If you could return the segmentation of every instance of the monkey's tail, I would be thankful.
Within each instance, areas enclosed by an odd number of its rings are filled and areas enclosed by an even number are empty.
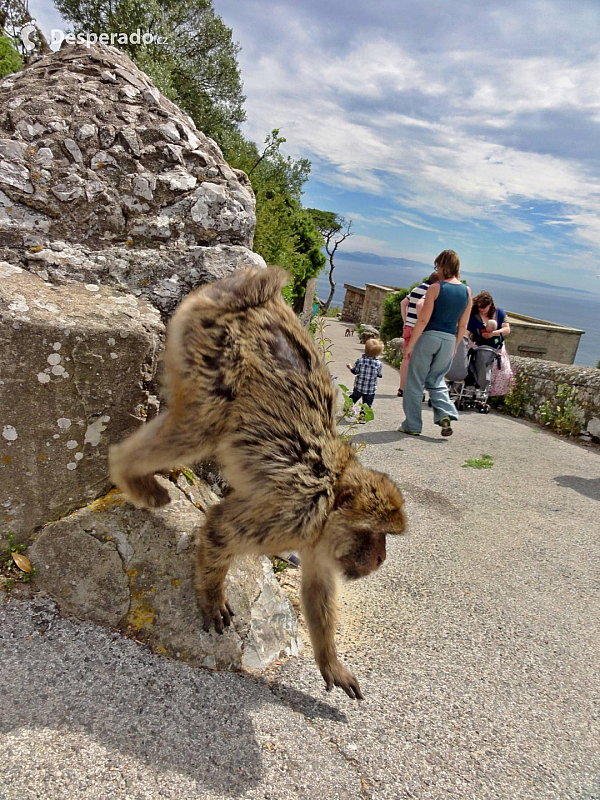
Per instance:
[[[290,278],[289,274],[284,270],[277,267],[269,267],[265,269],[254,267],[234,273],[229,277],[207,286],[202,293],[218,306],[222,306],[224,310],[243,310],[264,304],[269,300],[279,294]]]

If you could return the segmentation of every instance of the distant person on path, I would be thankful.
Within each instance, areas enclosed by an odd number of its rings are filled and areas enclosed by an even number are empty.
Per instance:
[[[442,436],[450,436],[452,432],[451,421],[459,419],[456,407],[450,399],[444,377],[450,367],[458,346],[466,332],[471,306],[471,290],[460,281],[460,263],[458,255],[452,250],[445,250],[436,257],[435,264],[439,282],[432,285],[427,289],[423,306],[404,355],[412,354],[407,373],[403,403],[405,418],[399,431],[418,436],[422,429],[422,399],[424,387],[428,390],[434,414],[434,422],[442,428]]]
[[[492,368],[492,377],[489,389],[489,396],[504,396],[509,392],[513,382],[514,376],[503,338],[510,333],[510,327],[503,309],[495,306],[491,294],[486,291],[482,291],[473,298],[470,318],[468,324],[469,334],[475,346],[487,345],[497,350],[500,357],[500,366]]]
[[[372,337],[365,342],[365,354],[358,358],[353,367],[349,362],[346,367],[356,376],[353,391],[350,397],[355,404],[360,400],[370,407],[372,407],[377,388],[377,380],[382,377],[382,364],[378,357],[384,349],[383,341]],[[365,421],[360,419],[359,422]]]
[[[418,316],[423,304],[425,295],[430,285],[437,283],[439,279],[435,270],[426,280],[412,290],[401,302],[401,312],[404,323],[403,330],[404,350],[400,373],[400,386],[397,393],[399,397],[403,396],[408,366],[410,359],[410,354],[406,355],[406,347],[409,342],[415,326],[417,322]]]

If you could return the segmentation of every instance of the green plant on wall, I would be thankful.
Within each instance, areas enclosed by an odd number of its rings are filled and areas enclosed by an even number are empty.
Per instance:
[[[510,391],[504,398],[504,408],[509,414],[516,417],[520,417],[524,415],[525,409],[529,401],[529,397],[525,390],[524,384],[519,379],[518,375],[517,375]]]
[[[402,353],[395,354],[397,353],[387,342],[384,347],[383,355],[383,359],[392,366],[397,369],[400,369],[402,363],[403,357]]]
[[[0,549],[0,590],[8,592],[14,588],[16,582],[27,583],[33,578],[36,573],[36,569],[32,566],[28,559],[23,555],[26,545],[17,543],[15,535],[10,532],[5,534],[7,546]]]
[[[539,410],[539,417],[543,424],[562,435],[576,436],[581,433],[583,422],[580,408],[576,401],[576,393],[575,388],[567,384],[558,384],[556,396],[556,403],[552,403],[548,400],[544,401]]]

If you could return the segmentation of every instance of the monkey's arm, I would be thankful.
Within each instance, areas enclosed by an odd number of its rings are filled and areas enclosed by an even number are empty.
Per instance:
[[[336,622],[336,575],[332,566],[328,565],[324,559],[320,559],[313,549],[301,550],[302,580],[302,604],[317,664],[325,681],[327,692],[335,686],[341,687],[352,699],[364,699],[357,680],[342,664],[338,658],[334,641]]]

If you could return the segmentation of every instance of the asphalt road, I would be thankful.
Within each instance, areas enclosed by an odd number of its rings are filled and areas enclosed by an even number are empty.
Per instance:
[[[366,465],[389,473],[404,490],[410,527],[408,535],[388,543],[388,559],[377,575],[343,587],[338,643],[343,659],[358,677],[366,700],[353,702],[339,690],[327,694],[309,651],[255,676],[200,670],[156,656],[135,643],[90,624],[59,618],[48,601],[0,600],[0,799],[54,798],[404,798],[480,800],[600,799],[598,696],[598,519],[600,515],[600,452],[551,435],[533,425],[496,414],[463,413],[451,438],[443,439],[424,405],[425,431],[417,439],[396,432],[402,419],[397,372],[386,365],[375,403],[376,420],[359,428],[355,440],[367,443],[360,457]],[[332,322],[326,332],[333,341],[332,372],[350,387],[352,378],[344,366],[363,351],[356,337],[344,339],[342,323]],[[481,470],[462,466],[485,453],[493,458],[493,468]]]

